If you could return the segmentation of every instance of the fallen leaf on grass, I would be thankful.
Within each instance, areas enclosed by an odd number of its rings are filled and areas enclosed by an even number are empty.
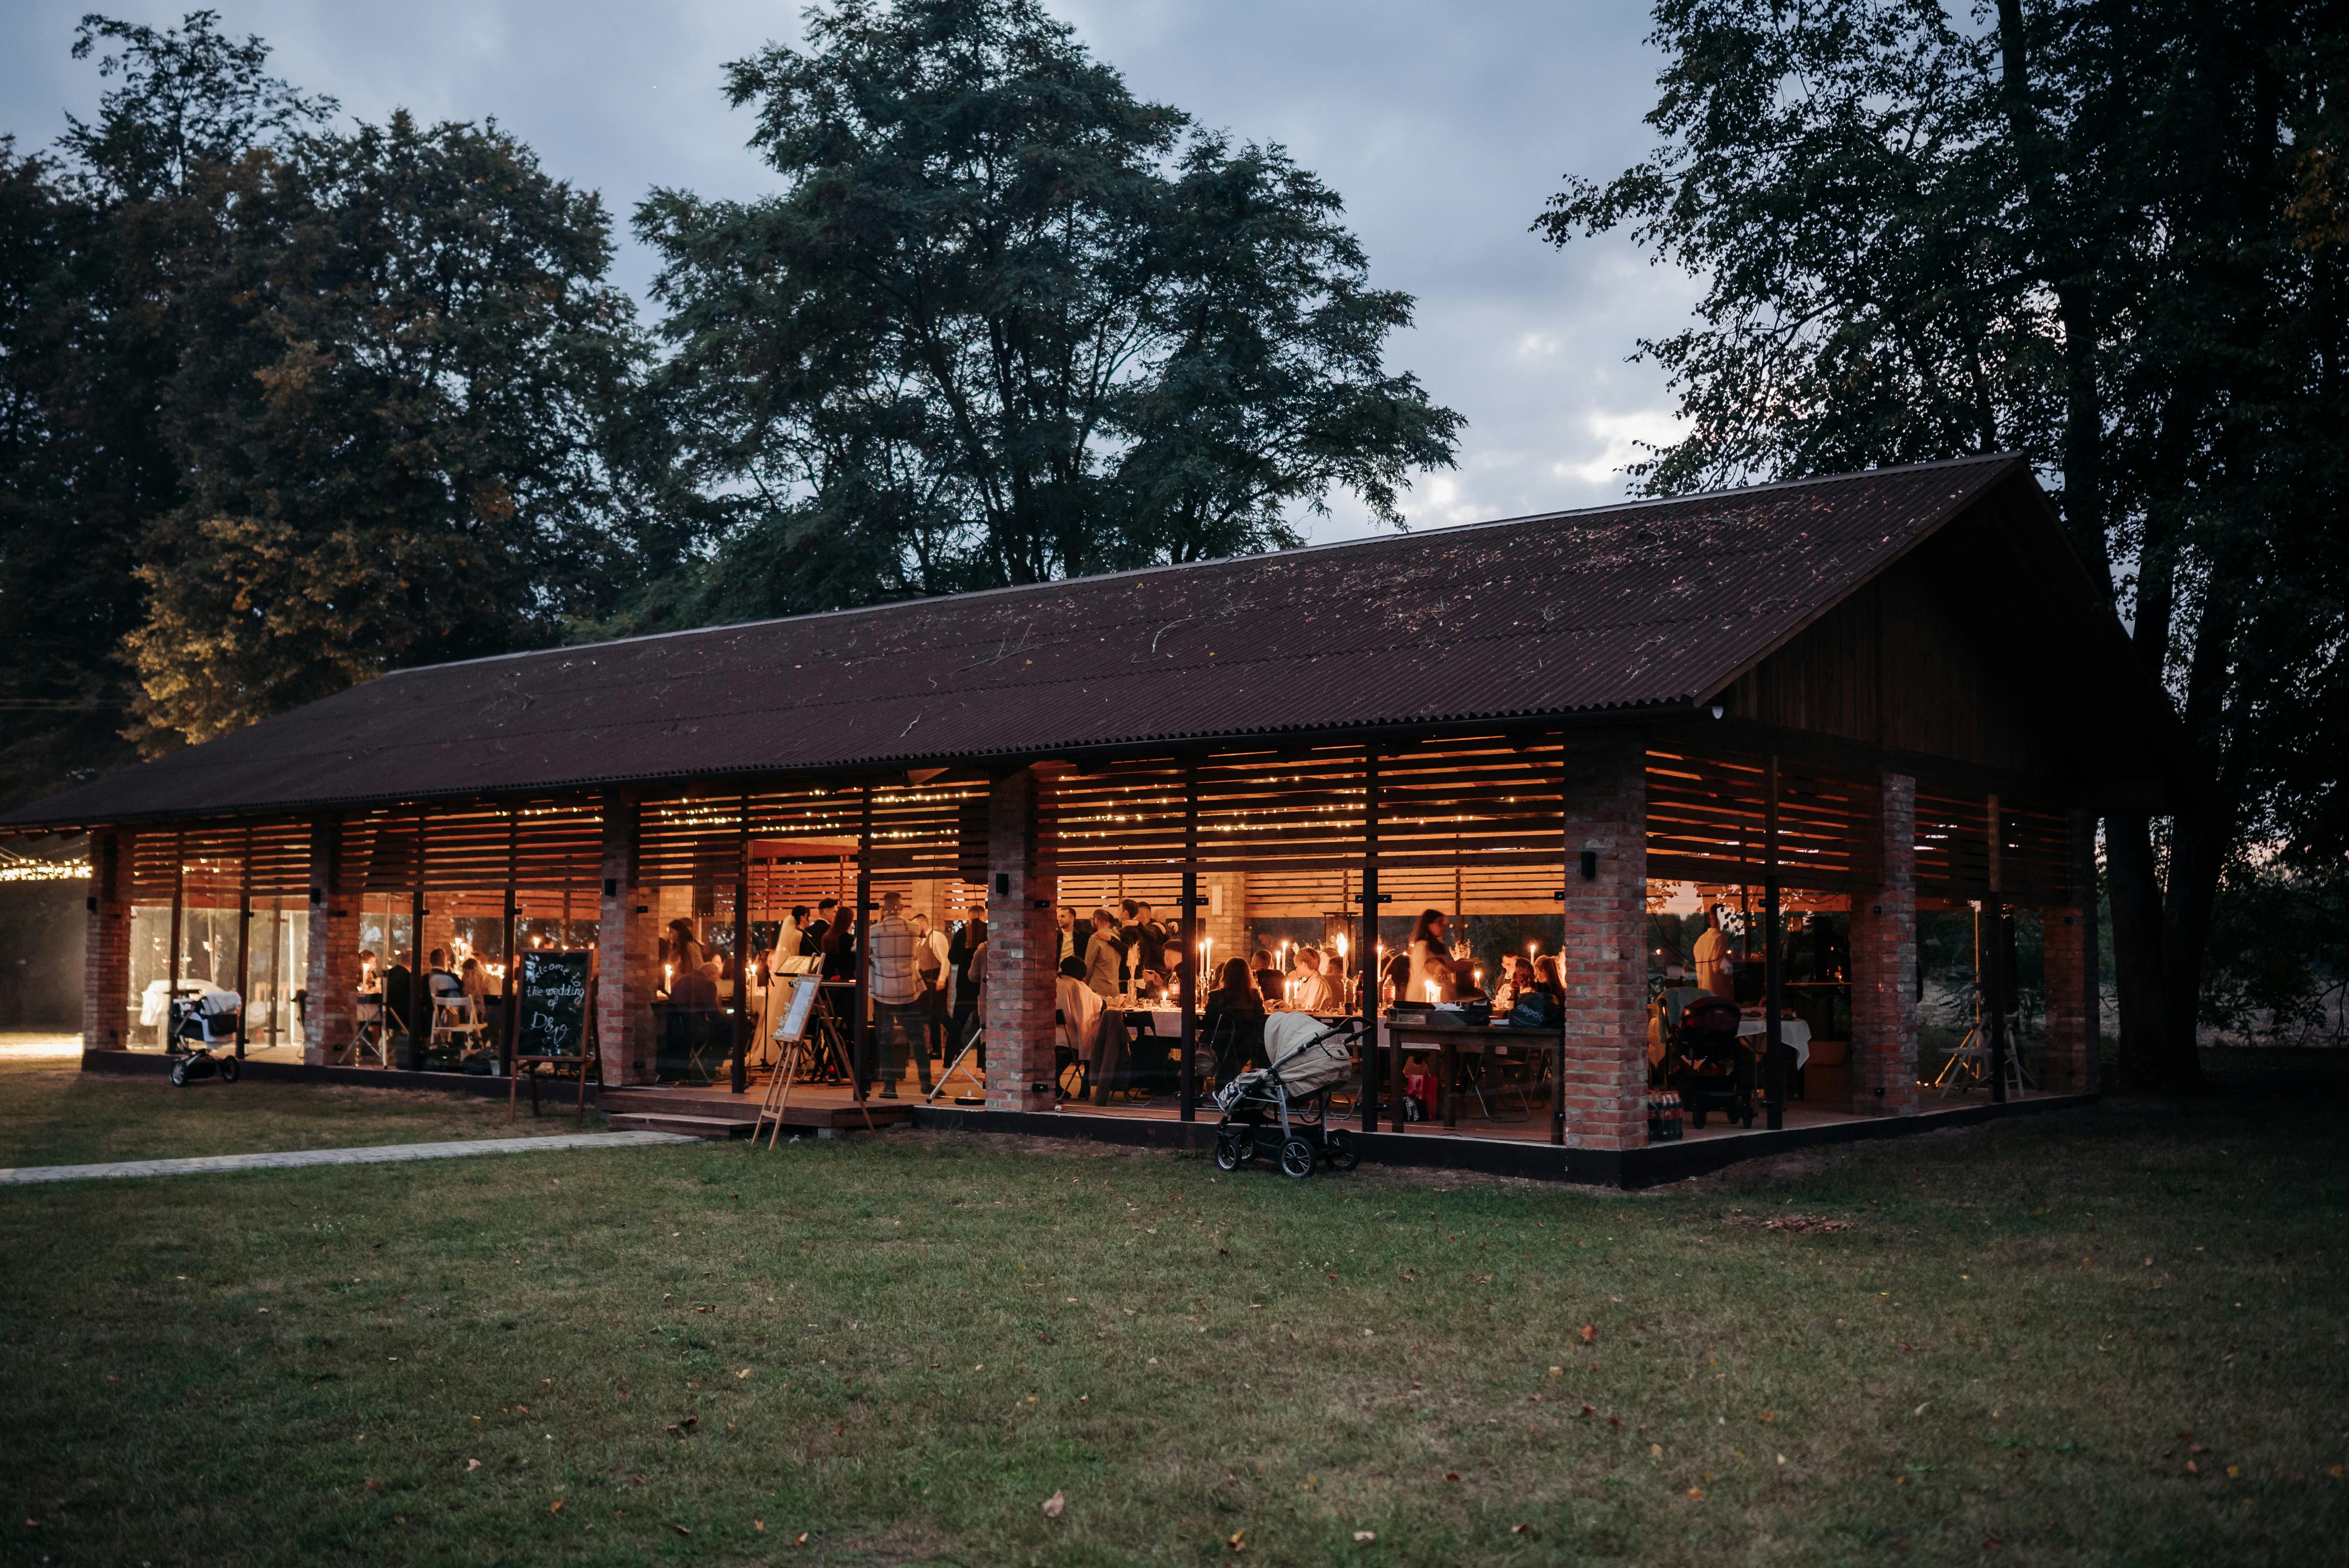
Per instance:
[[[669,1425],[665,1429],[674,1434],[681,1435],[689,1435],[698,1425],[698,1416],[689,1416],[678,1422]]]
[[[805,1547],[808,1542],[809,1534],[805,1532],[801,1532],[796,1534],[790,1543],[793,1547]]]
[[[1687,1490],[1686,1496],[1691,1501],[1702,1501],[1703,1493],[1699,1487],[1692,1487]]]
[[[751,1374],[751,1369],[747,1367],[738,1372],[737,1376],[739,1380],[748,1378]]]
[[[764,1533],[765,1528],[763,1521],[753,1519],[754,1532]]]
[[[1511,1534],[1530,1536],[1535,1533],[1534,1527],[1528,1522],[1519,1522],[1512,1526]]]
[[[1235,1531],[1227,1539],[1226,1545],[1228,1550],[1234,1553],[1238,1553],[1245,1550],[1244,1535],[1246,1530]]]
[[[2186,1464],[2185,1468],[2188,1473],[2193,1475],[2199,1475],[2199,1466],[2196,1461],[2189,1460]]]
[[[1562,1366],[1550,1366],[1547,1370],[1547,1377],[1552,1379],[1561,1379],[1564,1374]]]
[[[1447,1483],[1459,1483],[1462,1478],[1457,1472],[1445,1472],[1444,1479]]]
[[[1594,1325],[1585,1325],[1579,1331],[1579,1336],[1582,1342],[1587,1345],[1595,1343],[1598,1337],[1598,1331]]]
[[[1651,1442],[1651,1450],[1652,1458],[1661,1459],[1662,1455],[1662,1450],[1660,1443]]]
[[[1777,1418],[1775,1412],[1771,1410],[1760,1411],[1759,1419],[1764,1422],[1775,1422]]]
[[[385,1490],[384,1483],[376,1478],[369,1477],[366,1479],[365,1484],[367,1490],[379,1492]]]
[[[671,1529],[681,1537],[690,1537],[692,1532],[688,1528],[679,1524],[672,1524]]]
[[[481,1462],[477,1459],[468,1459],[467,1463],[467,1470],[471,1471],[481,1468]]]
[[[1352,1540],[1359,1544],[1366,1544],[1376,1541],[1376,1532],[1369,1530],[1358,1530],[1352,1532]]]
[[[564,1506],[564,1499],[558,1497],[554,1500],[550,1507],[550,1513],[559,1513]]]
[[[1061,1515],[1066,1506],[1064,1493],[1061,1491],[1057,1491],[1041,1504],[1041,1511],[1047,1518],[1057,1519]]]

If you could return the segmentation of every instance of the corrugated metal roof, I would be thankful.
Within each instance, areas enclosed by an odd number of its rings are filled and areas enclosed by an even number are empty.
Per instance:
[[[931,766],[1122,745],[1645,708],[1701,701],[2001,480],[2029,472],[2022,459],[2002,455],[1423,531],[1328,546],[406,670],[0,818],[10,824],[86,823],[730,775]]]

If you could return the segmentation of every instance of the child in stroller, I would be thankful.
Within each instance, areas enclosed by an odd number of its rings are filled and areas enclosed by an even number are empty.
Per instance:
[[[1715,1110],[1750,1129],[1754,1122],[1754,1057],[1737,1036],[1740,1015],[1735,1004],[1708,995],[1684,1007],[1681,1025],[1673,1037],[1667,1063],[1668,1086],[1678,1092],[1694,1127],[1702,1129],[1708,1112]]]
[[[1309,1014],[1281,1013],[1266,1019],[1265,1044],[1271,1066],[1237,1075],[1216,1091],[1215,1100],[1224,1114],[1216,1130],[1216,1162],[1223,1171],[1235,1171],[1259,1153],[1259,1133],[1278,1130],[1275,1150],[1282,1171],[1294,1179],[1309,1178],[1321,1161],[1340,1171],[1350,1171],[1359,1163],[1360,1150],[1351,1131],[1328,1126],[1330,1092],[1355,1074],[1353,1048],[1367,1026],[1357,1020],[1332,1026]]]
[[[217,1076],[224,1082],[235,1082],[241,1067],[234,1054],[213,1055],[216,1047],[233,1047],[241,1020],[242,1002],[238,993],[225,990],[208,990],[193,995],[175,996],[170,1001],[171,1027],[166,1053],[174,1057],[169,1075],[173,1085],[182,1087],[195,1078]]]

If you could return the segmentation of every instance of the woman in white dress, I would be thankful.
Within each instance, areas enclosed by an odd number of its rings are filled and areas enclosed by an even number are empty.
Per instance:
[[[1452,953],[1447,936],[1448,922],[1444,912],[1426,908],[1418,918],[1407,949],[1410,966],[1407,996],[1400,999],[1413,1004],[1455,1001],[1458,997]]]

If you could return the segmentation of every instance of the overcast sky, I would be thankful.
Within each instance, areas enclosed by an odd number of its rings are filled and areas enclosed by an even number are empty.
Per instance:
[[[1392,342],[1389,359],[1467,418],[1457,471],[1421,478],[1404,508],[1414,527],[1584,505],[1620,496],[1634,438],[1669,436],[1671,399],[1654,370],[1625,362],[1636,341],[1684,321],[1694,287],[1613,237],[1557,252],[1526,231],[1566,170],[1604,178],[1645,153],[1656,67],[1644,5],[1622,3],[1404,4],[1373,0],[1048,0],[1136,90],[1244,139],[1280,142],[1340,192],[1370,255],[1373,283],[1417,296],[1417,326]],[[656,183],[738,198],[773,189],[772,175],[744,146],[749,115],[729,110],[719,93],[720,67],[769,41],[800,37],[800,7],[714,0],[404,0],[367,5],[219,0],[223,29],[261,34],[274,48],[275,73],[372,121],[402,106],[427,119],[495,119],[532,146],[554,175],[602,193],[621,231],[616,280],[643,298],[652,263],[625,232],[633,204]],[[0,8],[0,129],[26,150],[52,140],[68,109],[88,116],[100,91],[94,63],[69,58],[74,25],[93,0],[11,0]],[[1325,540],[1362,531],[1361,510],[1341,495],[1309,532]],[[187,7],[116,0],[107,14],[167,26]]]

